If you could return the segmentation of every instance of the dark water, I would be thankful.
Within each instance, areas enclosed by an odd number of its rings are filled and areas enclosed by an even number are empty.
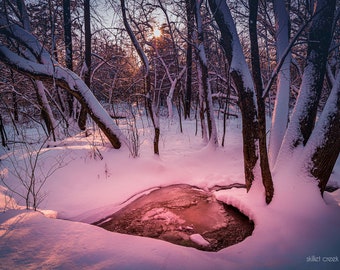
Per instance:
[[[234,244],[241,242],[247,237],[251,235],[254,229],[254,223],[236,208],[216,200],[212,193],[203,190],[189,185],[172,185],[153,191],[147,195],[140,197],[117,212],[92,224],[114,232],[141,236],[159,239],[183,246],[193,247],[201,250],[210,251],[217,251]],[[200,234],[209,244],[203,245],[193,241],[189,237],[194,234]]]

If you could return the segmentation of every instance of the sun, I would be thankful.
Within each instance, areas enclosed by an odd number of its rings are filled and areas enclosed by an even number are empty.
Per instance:
[[[159,28],[155,28],[153,31],[153,35],[155,38],[159,38],[161,35],[161,30]]]

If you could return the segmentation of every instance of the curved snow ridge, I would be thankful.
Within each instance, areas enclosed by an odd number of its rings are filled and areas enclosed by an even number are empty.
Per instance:
[[[101,207],[92,209],[84,212],[75,216],[64,218],[69,220],[81,222],[90,224],[97,221],[101,219],[103,219],[102,223],[109,220],[108,216],[110,216],[114,213],[118,211],[133,201],[145,195],[147,195],[153,191],[158,189],[161,187],[157,186],[159,187],[151,187],[144,190],[140,192],[134,194],[124,201],[120,203],[109,204]],[[58,218],[62,218],[62,216],[58,216]]]
[[[214,194],[217,200],[221,201],[226,204],[230,205],[236,208],[245,215],[256,224],[256,220],[254,211],[253,211],[249,200],[246,199],[246,197],[247,193],[243,190],[238,189],[234,188],[236,189],[227,190],[223,190],[214,192]]]

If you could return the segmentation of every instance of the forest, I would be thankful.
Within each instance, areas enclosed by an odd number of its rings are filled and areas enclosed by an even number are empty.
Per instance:
[[[17,242],[6,235],[16,234],[11,219],[31,209],[28,219],[19,226],[21,231],[35,220],[41,225],[86,232],[87,228],[73,228],[74,224],[57,225],[40,217],[35,211],[45,213],[48,209],[55,213],[54,218],[93,224],[118,210],[117,205],[154,188],[175,184],[187,184],[211,192],[217,200],[237,208],[254,222],[254,234],[230,250],[227,246],[220,255],[204,255],[195,266],[180,256],[176,265],[166,264],[163,269],[203,269],[212,264],[221,270],[226,264],[232,269],[265,269],[271,265],[278,267],[294,266],[300,269],[319,269],[337,269],[340,234],[334,232],[339,225],[340,187],[340,22],[340,0],[240,0],[102,0],[98,1],[46,0],[0,0],[0,201],[3,215],[0,219],[0,237],[4,231],[4,244],[0,244],[0,252],[7,258],[4,270],[23,266],[8,249],[13,249]],[[135,269],[136,265],[129,264],[127,247],[120,243],[115,249],[106,250],[103,264],[84,259],[81,265],[98,269]],[[40,251],[38,257],[27,255],[29,246],[22,251],[33,268],[39,266],[69,269],[76,265],[77,250],[70,256],[71,264],[59,258],[50,259]],[[131,240],[138,250],[136,260],[146,269],[159,264],[153,252],[144,261],[142,247],[154,245],[148,240]],[[296,245],[294,257],[288,255],[293,240],[302,230],[298,222],[317,223],[306,230],[301,245]],[[155,244],[161,255],[177,258],[177,249]],[[286,220],[292,221],[272,243],[265,230],[274,233]],[[254,263],[244,262],[236,255],[239,250],[249,253]],[[289,235],[282,245],[282,250],[276,252],[269,250],[285,236]],[[122,261],[113,263],[107,259],[112,254],[123,256]],[[105,179],[121,179],[108,184],[93,183]],[[99,236],[98,249],[104,244],[104,234]],[[261,261],[268,252],[274,259]],[[199,254],[188,252],[187,257],[196,258]],[[322,231],[325,235],[311,237],[317,231]],[[52,241],[62,242],[47,232]],[[235,256],[237,262],[233,264],[229,256]],[[80,238],[86,243],[94,239]],[[275,216],[282,224],[273,222]]]

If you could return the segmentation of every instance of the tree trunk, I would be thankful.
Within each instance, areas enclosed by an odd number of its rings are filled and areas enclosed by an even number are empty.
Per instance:
[[[20,13],[20,19],[22,23],[24,29],[31,32],[30,22],[28,14],[26,8],[24,0],[16,0],[17,6]]]
[[[1,143],[3,147],[6,147],[7,145],[7,136],[5,131],[5,127],[4,127],[2,119],[2,115],[0,113],[0,127]]]
[[[38,102],[41,108],[41,114],[44,121],[46,125],[46,127],[48,131],[48,135],[52,135],[53,141],[56,141],[57,125],[57,123],[53,115],[53,113],[45,93],[45,87],[41,81],[35,81],[36,91]],[[32,32],[31,29],[29,18],[24,1],[22,0],[17,0],[17,5],[19,10],[22,23],[24,29],[30,33]]]
[[[154,128],[154,154],[159,155],[159,145],[160,129],[158,111],[158,104],[157,106],[155,100],[154,96],[151,101],[151,85],[150,70],[149,61],[147,57],[139,43],[136,38],[128,22],[126,14],[125,0],[121,0],[121,9],[123,18],[123,22],[126,30],[144,66],[145,70],[145,83],[147,95],[149,95],[149,100],[147,100],[147,107],[150,113],[150,115]]]
[[[13,110],[13,115],[14,121],[18,122],[19,118],[18,109],[18,103],[16,90],[15,83],[14,73],[12,69],[10,71],[11,77],[13,88],[12,96]]]
[[[259,51],[257,39],[257,25],[258,4],[258,0],[249,0],[249,29],[251,48],[251,56],[252,72],[254,80],[257,99],[258,113],[258,122],[259,144],[260,160],[260,164],[262,179],[263,184],[265,188],[265,193],[266,203],[269,204],[273,198],[274,190],[271,172],[269,166],[268,156],[267,152],[266,133],[266,128],[265,101],[262,97],[263,89],[259,55]]]
[[[184,117],[185,119],[190,118],[191,105],[192,87],[192,45],[193,41],[192,37],[194,28],[194,23],[193,2],[195,0],[186,0],[186,5],[187,27],[187,40],[186,61],[186,82],[184,109]]]
[[[336,80],[334,83],[331,93],[328,98],[327,102],[312,134],[306,145],[303,156],[305,157],[303,163],[309,173],[318,180],[321,193],[323,194],[324,191],[339,155],[340,147],[340,136],[339,138],[340,130],[340,72],[338,72]]]
[[[85,68],[84,79],[85,83],[90,90],[91,88],[91,53],[91,33],[90,2],[89,0],[85,0],[84,3],[84,13],[85,35]],[[78,125],[81,130],[86,130],[87,113],[86,109],[82,106],[81,107],[81,108],[78,120]]]
[[[129,142],[116,125],[113,120],[81,79],[76,74],[69,70],[62,67],[56,62],[52,58],[36,39],[33,35],[24,30],[16,24],[8,24],[6,20],[0,16],[0,32],[20,42],[24,46],[31,51],[33,57],[34,56],[39,57],[39,61],[31,59],[29,60],[13,52],[8,48],[0,43],[0,61],[17,71],[37,80],[48,81],[51,83],[55,83],[66,90],[75,97],[77,98],[80,103],[86,107],[90,115],[109,140],[114,148],[120,148],[122,143],[125,143],[130,148]]]
[[[41,81],[36,80],[34,81],[35,85],[38,103],[41,108],[41,115],[45,123],[48,133],[49,137],[50,136],[52,135],[53,141],[56,141],[56,134],[55,134],[57,130],[57,123],[54,117],[50,106],[45,93],[45,87]]]
[[[222,45],[226,56],[230,66],[230,74],[236,86],[238,92],[239,102],[238,104],[240,108],[242,116],[243,151],[244,159],[244,165],[246,186],[248,191],[251,187],[254,177],[254,170],[257,160],[257,148],[256,144],[258,137],[257,126],[256,103],[254,95],[254,87],[252,83],[251,75],[243,54],[242,49],[237,33],[229,8],[224,0],[209,0],[209,5],[220,30],[222,38]]]
[[[197,73],[198,88],[199,92],[198,99],[198,106],[200,121],[201,130],[202,138],[204,143],[208,143],[208,134],[206,121],[205,116],[206,105],[205,104],[205,94],[203,88],[202,75],[202,71],[201,66],[198,62],[198,59],[196,59]]]
[[[58,58],[58,51],[56,45],[56,38],[55,23],[56,25],[55,18],[56,16],[53,4],[52,5],[52,0],[48,0],[49,13],[49,17],[51,30],[51,53],[57,62],[59,61]],[[65,104],[60,92],[60,89],[56,86],[54,85],[56,91],[57,99],[63,119],[65,120],[66,127],[68,128],[69,124],[64,114],[65,112]]]
[[[64,27],[64,32],[65,54],[65,62],[66,66],[69,70],[73,71],[73,58],[72,37],[72,33],[71,29],[72,23],[71,19],[70,6],[70,0],[63,0],[63,5]],[[73,96],[69,93],[67,93],[67,101],[69,113],[69,117],[73,117],[74,115],[73,102]]]
[[[335,0],[318,0],[309,33],[308,44],[307,58],[299,93],[296,104],[281,147],[275,167],[279,169],[285,165],[285,160],[289,159],[293,155],[296,148],[300,146],[305,146],[311,134],[315,124],[318,106],[321,94],[326,68],[326,63],[332,35],[332,30],[335,6]]]
[[[204,40],[203,25],[201,16],[200,11],[200,4],[196,2],[195,9],[195,15],[197,27],[197,42],[198,42],[196,50],[196,56],[199,62],[201,70],[202,79],[201,81],[204,94],[205,106],[206,111],[208,128],[209,142],[213,147],[218,147],[218,141],[217,132],[214,114],[213,110],[213,106],[211,90],[209,79],[207,58],[204,47]]]
[[[288,123],[289,111],[290,78],[290,71],[291,53],[289,52],[284,61],[278,75],[277,82],[277,90],[272,119],[269,144],[269,157],[271,166],[274,167],[279,150],[281,146]],[[284,55],[286,49],[289,45],[289,39],[290,25],[289,16],[285,6],[285,2],[281,0],[273,0],[276,26],[276,43],[277,61],[279,61]]]

